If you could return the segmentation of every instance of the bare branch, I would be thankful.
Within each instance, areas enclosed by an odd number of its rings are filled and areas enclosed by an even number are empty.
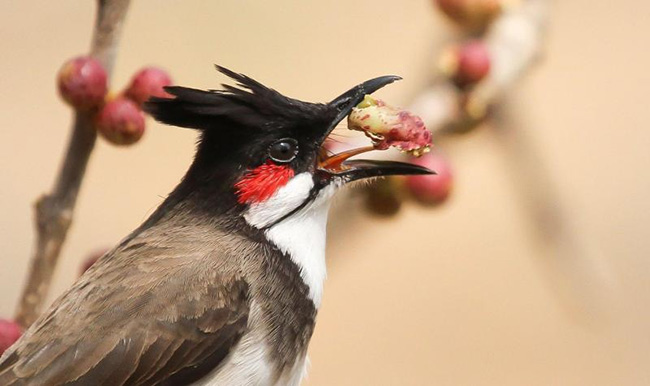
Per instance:
[[[546,169],[545,161],[534,144],[522,131],[522,127],[516,127],[511,123],[513,116],[507,108],[498,108],[494,127],[507,156],[513,159],[508,163],[516,173],[514,180],[548,258],[545,262],[553,272],[555,285],[561,291],[562,301],[571,303],[568,309],[601,314],[611,282],[606,270],[598,266],[598,252],[591,249],[581,236],[573,220],[567,211],[553,179]],[[543,50],[544,36],[549,15],[550,0],[519,0],[494,22],[482,39],[488,47],[492,65],[488,76],[469,91],[461,90],[450,85],[446,78],[442,78],[417,97],[411,106],[411,110],[420,115],[425,123],[434,133],[434,139],[461,132],[474,125],[485,117],[490,107],[501,101],[523,75],[536,63]]]
[[[443,77],[418,96],[412,104],[410,110],[422,117],[425,124],[436,134],[443,135],[450,132],[448,125],[461,126],[483,119],[490,105],[498,102],[500,97],[514,86],[517,80],[530,69],[542,53],[546,23],[548,16],[548,0],[527,0],[512,6],[496,19],[483,39],[488,47],[492,64],[489,75],[468,93],[453,86]]]
[[[72,221],[74,209],[79,191],[96,139],[96,134],[90,113],[77,112],[73,123],[72,134],[64,160],[52,192],[41,197],[37,202],[35,208],[35,218],[37,235],[36,248],[31,261],[31,267],[16,314],[16,321],[25,328],[32,324],[38,317],[44,305],[61,249]],[[124,19],[131,0],[98,0],[97,16],[90,53],[101,62],[110,78]]]
[[[542,54],[544,38],[548,16],[549,0],[512,0],[512,4],[493,23],[481,39],[487,44],[491,60],[491,68],[486,78],[469,90],[463,90],[453,85],[449,78],[440,74],[432,82],[431,86],[420,92],[410,105],[408,109],[422,118],[427,128],[432,131],[435,144],[442,137],[464,131],[484,119],[490,106],[498,102],[503,95],[516,85],[516,81],[530,69]],[[365,138],[358,137],[351,140],[343,149],[357,147],[365,143]],[[394,158],[394,154],[383,152],[375,157],[380,158],[389,157]],[[467,31],[467,37],[474,38],[473,31]]]

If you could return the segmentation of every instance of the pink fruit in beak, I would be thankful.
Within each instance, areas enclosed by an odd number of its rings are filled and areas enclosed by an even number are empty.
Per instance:
[[[405,110],[390,106],[380,100],[375,99],[367,94],[364,99],[357,107],[353,108],[348,117],[348,129],[361,131],[372,140],[374,148],[378,150],[385,150],[391,147],[395,147],[402,151],[418,156],[428,152],[432,141],[431,135],[420,118]]]

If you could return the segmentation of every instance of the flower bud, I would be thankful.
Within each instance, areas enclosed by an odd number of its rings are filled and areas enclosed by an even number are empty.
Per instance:
[[[22,329],[19,324],[13,321],[5,319],[0,319],[0,356],[19,339],[22,334]]]
[[[374,147],[379,150],[385,150],[392,146],[417,156],[428,152],[431,144],[431,135],[420,118],[407,111],[387,105],[383,101],[375,99],[367,94],[363,101],[351,111],[348,117],[348,129],[364,132],[373,142]]]
[[[141,106],[152,96],[161,97],[170,97],[170,95],[164,91],[164,87],[172,84],[172,80],[167,72],[157,67],[146,67],[137,72],[133,77],[130,84],[125,92],[125,96]]]
[[[96,118],[97,128],[100,134],[108,141],[116,145],[129,145],[138,141],[144,133],[145,127],[144,115],[138,106],[132,100],[120,97],[106,103]]]
[[[415,175],[406,177],[406,185],[411,194],[422,203],[431,204],[437,204],[446,200],[450,193],[453,185],[453,177],[450,165],[447,160],[440,152],[436,151],[416,159],[411,160],[413,163],[430,169],[437,173],[436,175]]]
[[[59,71],[57,80],[59,93],[64,100],[70,105],[76,109],[83,110],[89,110],[101,106],[107,92],[107,74],[101,63],[90,57],[77,57],[66,62]]]

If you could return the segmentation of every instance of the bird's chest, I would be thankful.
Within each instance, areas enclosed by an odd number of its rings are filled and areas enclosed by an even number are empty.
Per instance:
[[[285,310],[285,316],[289,323],[279,323],[278,317],[280,313],[269,313],[264,302],[255,301],[251,305],[251,310],[248,330],[219,367],[195,384],[196,386],[239,385],[262,386],[298,386],[306,373],[306,368],[308,361],[306,357],[307,345],[313,329],[313,318],[306,320],[296,316]],[[300,321],[300,324],[292,324],[291,321]]]
[[[242,344],[243,349],[255,345],[263,348],[264,353],[269,360],[272,371],[272,382],[263,384],[298,384],[304,373],[305,357],[314,328],[317,309],[315,303],[310,295],[310,288],[306,283],[299,267],[285,255],[277,252],[274,256],[266,261],[262,271],[263,276],[254,290],[255,294],[255,311],[249,325],[251,329],[251,335]],[[256,350],[246,350],[250,352],[256,352]]]
[[[326,262],[325,258],[327,221],[331,198],[337,186],[329,186],[323,189],[314,200],[310,202],[303,208],[294,213],[295,205],[289,205],[294,197],[298,197],[301,204],[310,193],[310,188],[313,184],[311,177],[307,176],[311,185],[304,186],[301,194],[296,194],[291,188],[292,183],[279,190],[275,196],[266,202],[252,206],[244,216],[250,225],[262,229],[267,242],[275,248],[286,262],[279,262],[278,265],[296,269],[303,284],[308,289],[308,296],[317,309],[320,306],[326,274]],[[288,282],[293,285],[294,274]],[[294,179],[299,180],[302,175]]]
[[[221,366],[203,385],[298,385],[305,374],[307,348],[313,332],[317,310],[320,305],[326,273],[325,248],[327,214],[332,191],[328,190],[303,209],[263,230],[266,243],[260,243],[260,252],[247,259],[245,263],[253,273],[251,278],[251,310],[249,318],[249,329]],[[279,209],[272,206],[274,199],[267,204],[260,204],[250,209],[245,219],[252,225],[262,228],[282,217],[275,214]],[[284,205],[288,200],[279,200]]]
[[[299,385],[306,372],[306,353],[314,329],[316,314],[325,273],[325,249],[324,230],[319,224],[300,221],[300,227],[289,219],[282,225],[267,230],[267,236],[272,242],[251,261],[254,273],[250,279],[251,289],[251,303],[247,331],[218,368],[195,385],[201,386],[228,385]]]

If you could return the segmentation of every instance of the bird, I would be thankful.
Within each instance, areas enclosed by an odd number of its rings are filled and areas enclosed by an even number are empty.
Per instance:
[[[93,265],[68,290],[63,293],[0,359],[0,385],[299,385],[305,375],[308,362],[307,351],[321,301],[326,273],[325,248],[327,218],[331,200],[337,190],[355,181],[391,175],[431,174],[430,169],[402,162],[348,159],[352,153],[333,155],[324,150],[324,140],[364,97],[401,78],[397,76],[381,76],[361,83],[327,103],[310,103],[287,97],[248,76],[217,65],[218,70],[237,84],[222,84],[221,90],[203,90],[177,86],[166,87],[166,97],[152,97],[144,106],[145,111],[164,124],[197,130],[199,134],[194,159],[182,180],[147,219]]]

